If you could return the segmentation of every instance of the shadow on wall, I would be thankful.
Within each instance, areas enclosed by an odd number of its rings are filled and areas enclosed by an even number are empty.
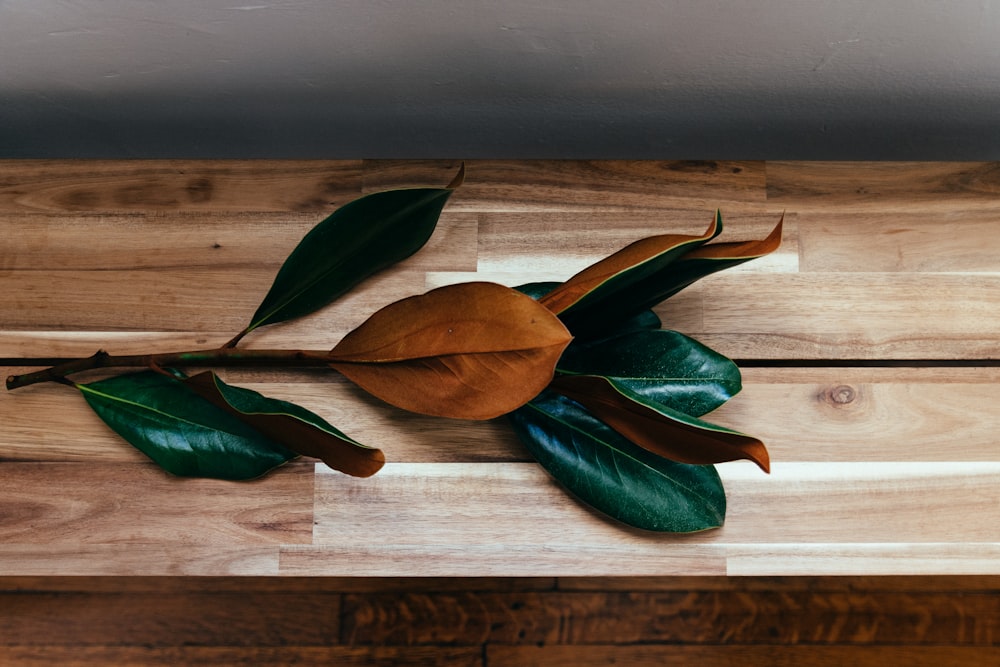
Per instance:
[[[567,98],[448,100],[343,99],[327,92],[311,95],[247,94],[106,97],[84,94],[6,96],[0,108],[0,158],[480,158],[930,160],[1000,160],[1000,121],[994,111],[1000,106],[1000,92],[970,94],[968,99],[877,98],[871,95],[802,98],[786,92],[724,94],[718,91],[673,92],[631,106],[622,98]]]

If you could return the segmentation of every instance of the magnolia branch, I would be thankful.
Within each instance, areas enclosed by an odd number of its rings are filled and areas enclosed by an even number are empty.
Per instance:
[[[327,365],[336,358],[328,351],[304,350],[250,350],[225,347],[215,349],[168,353],[160,353],[136,355],[111,355],[102,349],[90,357],[71,360],[45,369],[20,375],[9,376],[6,380],[6,389],[11,390],[43,382],[65,382],[67,376],[85,371],[106,368],[147,368],[160,369],[165,367],[184,366],[203,367],[207,366],[228,367],[240,366],[247,367],[321,367]]]

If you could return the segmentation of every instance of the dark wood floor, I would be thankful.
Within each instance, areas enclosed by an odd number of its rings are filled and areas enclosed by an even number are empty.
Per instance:
[[[367,665],[371,664],[501,666],[552,665],[748,665],[861,666],[932,665],[938,667],[1000,664],[1000,577],[879,577],[608,579],[423,579],[49,578],[0,578],[0,665],[197,665],[201,664],[300,665]]]

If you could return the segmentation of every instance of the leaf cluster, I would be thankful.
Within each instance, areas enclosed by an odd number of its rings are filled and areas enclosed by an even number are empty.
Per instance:
[[[576,337],[557,364],[557,374],[544,393],[509,416],[517,435],[533,456],[569,491],[588,504],[632,526],[656,531],[689,532],[721,526],[725,516],[725,492],[712,463],[749,459],[767,473],[770,463],[765,445],[758,439],[699,419],[741,391],[740,371],[731,360],[679,332],[661,329],[660,319],[650,308],[707,275],[774,251],[781,242],[781,221],[762,242],[706,244],[723,232],[722,216],[718,212],[704,234],[697,236],[667,234],[643,239],[594,264],[560,284],[531,284],[520,287],[559,316]]]
[[[288,350],[272,353],[238,348],[243,338],[261,326],[297,319],[323,308],[374,273],[412,255],[428,241],[447,201],[463,179],[464,167],[447,187],[392,190],[364,196],[339,208],[310,231],[287,258],[247,326],[217,350],[116,358],[103,353],[40,372],[36,381],[55,380],[74,385],[106,424],[171,474],[239,480],[255,478],[300,455],[313,457],[346,474],[367,477],[385,464],[384,452],[356,441],[311,410],[225,382],[212,370],[189,376],[178,367],[236,363],[309,364],[327,366],[391,405],[423,414],[464,419],[491,419],[505,414],[527,449],[569,492],[608,515],[633,526],[656,531],[691,532],[721,525],[725,515],[725,493],[713,463],[746,458],[768,471],[768,451],[759,440],[700,419],[741,390],[739,370],[731,360],[677,331],[664,330],[652,307],[706,275],[773,251],[780,243],[781,223],[764,241],[708,244],[723,231],[718,212],[704,234],[695,236],[668,234],[641,239],[561,283],[534,283],[516,289],[476,282],[444,287],[387,305],[327,351]],[[64,376],[91,367],[143,365],[148,368],[87,383],[71,383]],[[29,383],[22,378],[9,378],[8,388]]]

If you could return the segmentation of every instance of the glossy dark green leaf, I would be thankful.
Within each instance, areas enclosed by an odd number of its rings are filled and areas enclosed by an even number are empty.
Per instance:
[[[267,324],[284,321],[311,313],[326,305],[369,276],[413,254],[425,244],[434,230],[443,207],[460,182],[465,167],[448,188],[416,188],[385,191],[364,196],[341,207],[311,230],[287,258],[245,332]]]
[[[186,385],[214,405],[229,412],[265,436],[299,454],[320,459],[330,467],[353,476],[366,477],[375,474],[385,463],[385,455],[380,449],[368,447],[354,440],[313,412],[290,402],[265,396],[253,390],[226,384],[214,372],[206,371],[186,380]]]
[[[638,330],[587,345],[570,346],[559,361],[557,371],[561,373],[605,376],[616,386],[623,387],[643,397],[645,401],[657,403],[692,416],[701,416],[720,406],[741,390],[741,375],[738,367],[729,359],[688,336],[670,330]]]
[[[669,234],[642,239],[586,268],[540,298],[541,303],[560,316],[574,334],[585,337],[604,331],[609,323],[617,323],[652,306],[655,302],[640,307],[635,304],[641,299],[634,288],[667,272],[671,264],[687,252],[704,244],[717,236],[722,230],[721,214],[717,213],[713,221],[704,234],[697,236]]]
[[[754,462],[765,472],[769,471],[769,456],[765,445],[757,438],[695,418],[645,398],[621,386],[614,385],[606,378],[598,376],[558,376],[549,386],[551,390],[578,402],[596,417],[639,446],[671,460],[694,464],[708,464],[745,459]]]
[[[115,431],[170,473],[177,475],[239,480],[258,477],[296,456],[293,452],[264,436],[237,418],[194,393],[180,380],[150,371],[142,371],[85,384],[76,385],[97,415]]]
[[[662,325],[659,316],[651,310],[646,310],[635,314],[617,323],[608,323],[603,332],[604,338],[584,340],[574,340],[566,351],[580,349],[586,346],[601,342],[607,338],[611,338],[636,331],[651,330],[659,329]],[[537,300],[562,283],[555,282],[536,282],[517,286],[515,289]]]
[[[667,460],[637,446],[597,419],[576,402],[547,391],[530,403],[511,414],[510,419],[519,438],[543,467],[571,493],[596,509],[631,526],[648,530],[684,533],[704,530],[722,525],[726,509],[726,499],[721,481],[714,467],[684,464]]]

